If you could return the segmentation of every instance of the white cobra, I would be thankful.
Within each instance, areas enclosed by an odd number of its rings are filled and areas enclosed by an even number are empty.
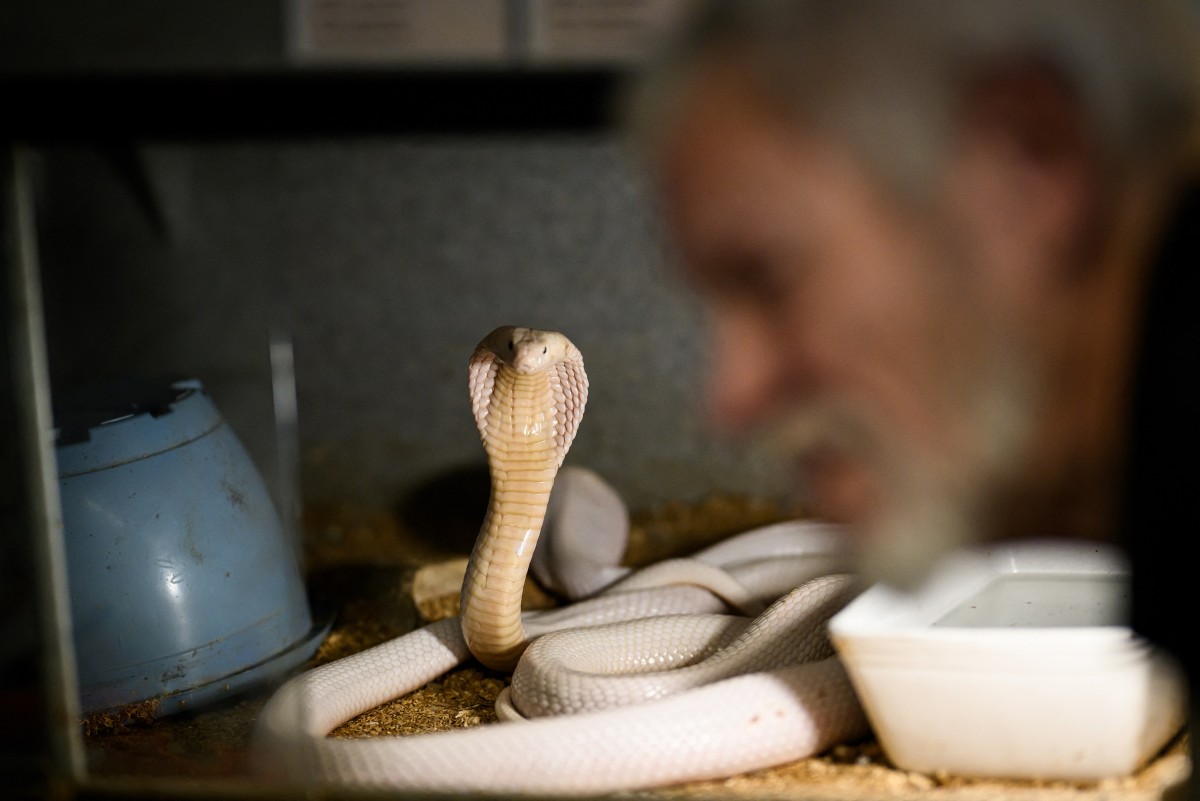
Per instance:
[[[788,522],[749,532],[682,560],[670,560],[626,575],[590,598],[545,612],[520,612],[520,593],[556,474],[577,430],[586,400],[587,382],[579,352],[562,334],[504,326],[481,341],[470,362],[471,401],[490,464],[493,494],[463,585],[462,614],[292,678],[276,691],[259,716],[254,739],[254,763],[265,776],[306,784],[478,793],[596,794],[728,776],[804,758],[867,733],[865,716],[825,634],[825,621],[858,591],[843,569],[831,528]],[[421,686],[472,657],[502,669],[518,663],[511,684],[497,701],[498,724],[424,735],[355,739],[328,738],[328,732],[357,715]]]

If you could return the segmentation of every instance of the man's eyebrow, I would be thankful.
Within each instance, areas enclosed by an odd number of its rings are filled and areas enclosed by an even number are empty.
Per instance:
[[[775,297],[784,289],[781,272],[771,265],[768,254],[761,249],[725,249],[709,254],[701,264],[695,265],[688,273],[693,283],[702,291],[735,296],[769,299]]]

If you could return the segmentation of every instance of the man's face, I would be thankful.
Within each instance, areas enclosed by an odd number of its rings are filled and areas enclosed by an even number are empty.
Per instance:
[[[713,419],[726,428],[764,433],[798,471],[796,483],[819,516],[850,523],[865,572],[900,585],[912,584],[937,554],[982,534],[977,515],[990,490],[1016,468],[1032,413],[1027,370],[975,275],[969,236],[960,236],[951,204],[905,205],[871,177],[846,149],[780,121],[745,92],[736,73],[717,71],[690,96],[665,145],[662,178],[667,221],[690,281],[698,288],[711,316],[710,397]]]

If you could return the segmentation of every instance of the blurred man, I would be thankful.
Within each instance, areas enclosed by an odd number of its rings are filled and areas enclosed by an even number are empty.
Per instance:
[[[963,543],[1028,536],[1120,539],[1134,557],[1135,625],[1192,665],[1193,624],[1176,628],[1179,604],[1196,607],[1179,548],[1197,533],[1192,491],[1197,423],[1186,380],[1196,362],[1196,323],[1187,322],[1196,259],[1194,199],[1197,87],[1195,24],[1181,5],[1123,0],[734,0],[708,8],[634,94],[632,126],[659,189],[671,241],[711,313],[711,414],[724,426],[763,434],[787,453],[816,512],[849,523],[863,570],[872,578],[907,587],[920,579],[937,556]]]

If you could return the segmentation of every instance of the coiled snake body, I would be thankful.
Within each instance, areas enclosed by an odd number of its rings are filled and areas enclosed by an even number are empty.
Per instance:
[[[521,590],[557,472],[579,426],[588,394],[580,351],[559,333],[504,326],[479,344],[469,364],[471,404],[489,460],[493,495],[463,583],[461,615],[302,674],[284,684],[265,705],[255,731],[254,762],[265,774],[283,780],[405,789],[485,792],[596,793],[715,778],[803,758],[867,732],[865,717],[824,632],[824,622],[858,591],[849,576],[843,574],[830,530],[809,524],[785,524],[755,531],[682,560],[673,560],[630,575],[592,598],[549,612],[520,613]],[[434,680],[472,655],[493,668],[518,668],[496,708],[505,723],[427,735],[353,740],[326,738],[329,731],[358,714]],[[758,616],[728,614],[731,608],[755,612],[768,605]]]

